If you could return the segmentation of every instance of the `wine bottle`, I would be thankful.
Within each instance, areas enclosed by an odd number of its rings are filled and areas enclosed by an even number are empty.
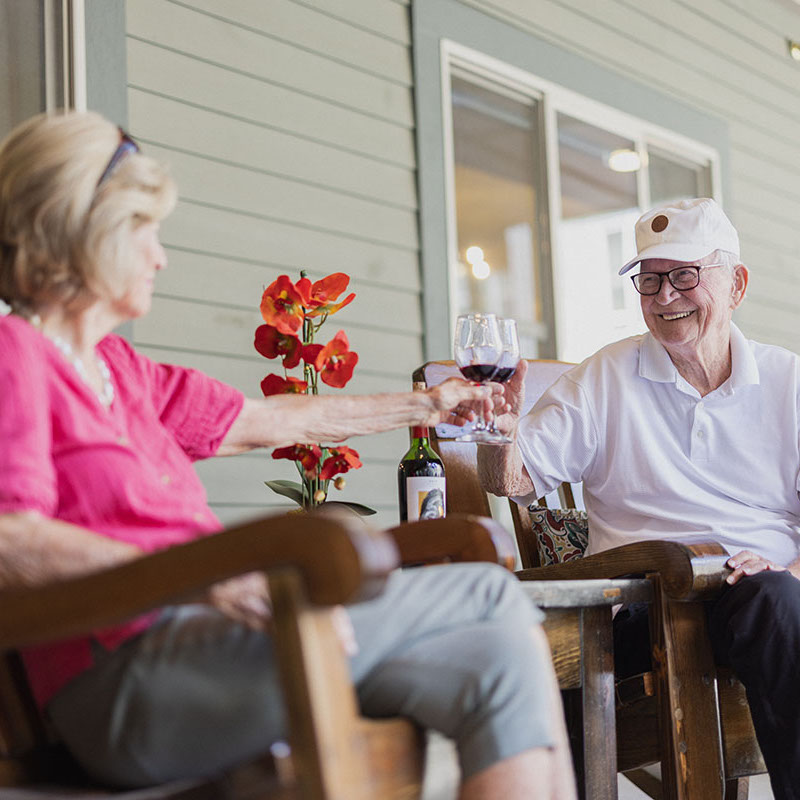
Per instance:
[[[398,487],[400,522],[444,517],[446,512],[446,490],[444,465],[429,443],[429,429],[423,426],[413,426],[411,430],[411,445],[398,466]],[[425,389],[425,383],[414,383],[414,390]]]

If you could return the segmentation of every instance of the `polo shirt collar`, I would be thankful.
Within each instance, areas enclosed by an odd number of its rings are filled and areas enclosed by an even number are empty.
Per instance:
[[[674,383],[678,377],[678,373],[665,348],[649,331],[644,335],[640,344],[639,357],[639,376],[653,382]]]
[[[639,351],[639,376],[655,382],[676,383],[680,377],[664,346],[649,332],[643,335]],[[731,322],[731,343],[732,373],[727,382],[732,390],[748,384],[759,384],[759,373],[755,356],[746,338],[735,324]]]
[[[732,373],[729,380],[731,389],[735,390],[746,385],[758,385],[760,381],[758,366],[753,350],[745,336],[735,324],[731,323],[731,339]]]

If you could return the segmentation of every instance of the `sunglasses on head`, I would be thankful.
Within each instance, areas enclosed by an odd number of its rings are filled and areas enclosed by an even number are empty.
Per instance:
[[[140,149],[136,142],[121,128],[119,128],[121,140],[98,181],[97,188],[99,188],[111,175],[123,158],[130,153],[139,153]]]

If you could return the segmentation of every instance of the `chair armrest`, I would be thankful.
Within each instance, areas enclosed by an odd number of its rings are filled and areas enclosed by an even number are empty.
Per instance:
[[[165,605],[189,600],[211,584],[247,572],[292,568],[301,574],[309,601],[323,605],[341,603],[372,596],[381,590],[386,577],[398,563],[397,550],[390,536],[369,531],[359,521],[297,514],[270,517],[130,561],[122,565],[88,575],[33,588],[0,591],[0,651],[68,637],[113,624]]]
[[[674,599],[689,600],[713,596],[724,585],[725,579],[731,570],[724,565],[729,556],[719,544],[711,540],[699,540],[690,545],[666,540],[656,540],[633,543],[564,563],[523,570],[516,573],[521,580],[565,580],[595,578],[613,578],[660,573],[665,593]]]
[[[522,585],[525,592],[535,605],[543,609],[586,608],[624,604],[653,602],[653,582],[646,579],[627,578],[625,579],[540,580],[524,581]]]
[[[445,518],[406,523],[386,531],[392,536],[399,550],[401,563],[407,565],[426,563],[483,561],[501,564],[511,571],[515,563],[516,555],[511,537],[504,528],[489,518],[456,513]]]

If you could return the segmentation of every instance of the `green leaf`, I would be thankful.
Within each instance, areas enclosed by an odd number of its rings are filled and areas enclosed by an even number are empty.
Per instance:
[[[343,506],[348,508],[356,514],[360,516],[368,516],[376,514],[377,511],[365,505],[358,503],[346,501],[326,501],[323,505]]]
[[[292,481],[282,480],[276,480],[272,481],[265,481],[264,484],[277,494],[287,497],[295,502],[302,507],[303,503],[303,497],[301,484]]]

